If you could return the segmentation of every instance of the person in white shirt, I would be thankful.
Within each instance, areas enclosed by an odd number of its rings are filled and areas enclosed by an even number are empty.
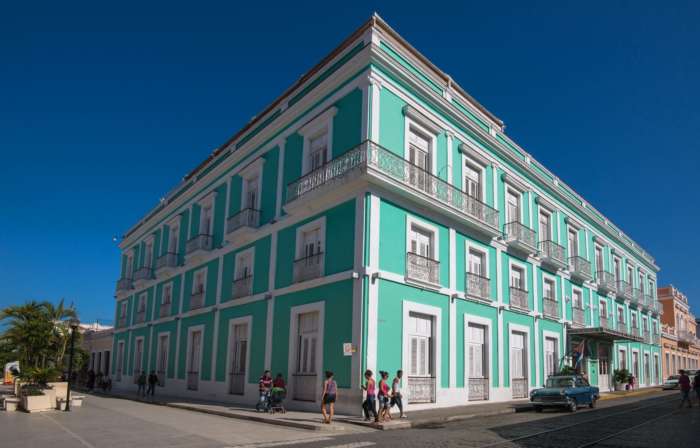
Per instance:
[[[406,418],[406,417],[403,411],[403,406],[401,388],[401,381],[403,374],[403,370],[398,370],[395,377],[392,382],[392,387],[391,394],[392,392],[391,403],[391,408],[395,405],[398,406],[400,413],[400,418]]]

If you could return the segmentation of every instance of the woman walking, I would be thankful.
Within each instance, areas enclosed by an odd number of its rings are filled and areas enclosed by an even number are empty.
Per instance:
[[[321,407],[324,423],[330,424],[334,415],[334,405],[337,395],[337,385],[334,379],[334,373],[330,370],[325,372],[326,379],[323,384],[322,401],[322,405]],[[327,412],[326,406],[330,407]]]
[[[388,383],[388,372],[384,371],[379,371],[381,378],[378,385],[379,416],[379,420],[382,421],[391,420],[390,409],[390,389]]]
[[[365,422],[370,420],[370,412],[373,416],[375,422],[378,422],[378,417],[376,409],[376,387],[374,379],[372,377],[373,373],[370,369],[366,370],[364,375],[365,379],[365,383],[362,385],[362,389],[366,391],[366,398],[363,404],[363,409],[365,418]]]
[[[400,412],[400,418],[406,418],[406,417],[403,411],[403,405],[401,387],[401,382],[403,374],[403,370],[398,370],[395,377],[392,382],[392,395],[391,404],[392,408],[395,404],[397,406]]]

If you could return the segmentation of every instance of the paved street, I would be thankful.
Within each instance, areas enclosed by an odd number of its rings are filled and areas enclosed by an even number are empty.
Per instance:
[[[596,410],[581,410],[575,414],[551,411],[540,414],[529,412],[479,418],[407,430],[365,432],[346,435],[286,428],[117,399],[90,396],[85,406],[70,414],[55,412],[42,414],[0,413],[0,432],[3,436],[3,445],[29,447],[152,447],[169,446],[221,448],[239,446],[257,447],[298,446],[313,448],[343,447],[352,448],[375,446],[402,447],[469,447],[474,448],[499,447],[639,447],[668,446],[672,439],[674,448],[696,446],[697,429],[700,424],[700,407],[678,410],[677,391],[646,398],[602,401]]]

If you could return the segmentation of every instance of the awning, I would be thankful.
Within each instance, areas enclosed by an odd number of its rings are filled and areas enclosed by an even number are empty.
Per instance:
[[[567,331],[569,336],[577,336],[605,342],[612,342],[621,340],[637,342],[643,342],[644,340],[643,336],[632,335],[625,332],[621,332],[603,327],[588,327],[584,328],[569,328]]]

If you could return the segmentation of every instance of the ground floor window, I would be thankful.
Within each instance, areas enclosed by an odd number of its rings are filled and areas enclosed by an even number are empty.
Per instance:
[[[549,337],[545,337],[544,343],[545,365],[545,376],[547,377],[553,375],[557,372],[558,356],[557,351],[558,342],[556,338]]]
[[[187,388],[190,390],[198,390],[199,374],[201,359],[202,330],[199,330],[190,332],[189,350],[187,360],[188,369],[187,374]]]
[[[294,399],[305,401],[315,401],[317,393],[317,368],[316,364],[319,335],[319,311],[304,313],[298,315],[297,320],[296,365],[294,376]]]
[[[434,350],[433,317],[418,313],[410,312],[407,325],[409,351],[408,356],[408,400],[414,403],[435,402]]]
[[[232,331],[231,354],[231,361],[229,393],[234,394],[244,394],[245,390],[246,364],[248,349],[248,325],[245,323],[234,325]]]
[[[487,338],[487,326],[470,323],[468,327],[467,349],[468,355],[468,397],[470,401],[481,400],[487,400],[489,396],[488,359]]]
[[[526,398],[528,394],[527,380],[528,382],[527,367],[528,365],[526,356],[527,356],[526,344],[527,336],[524,332],[512,331],[510,337],[510,372],[513,398]]]

